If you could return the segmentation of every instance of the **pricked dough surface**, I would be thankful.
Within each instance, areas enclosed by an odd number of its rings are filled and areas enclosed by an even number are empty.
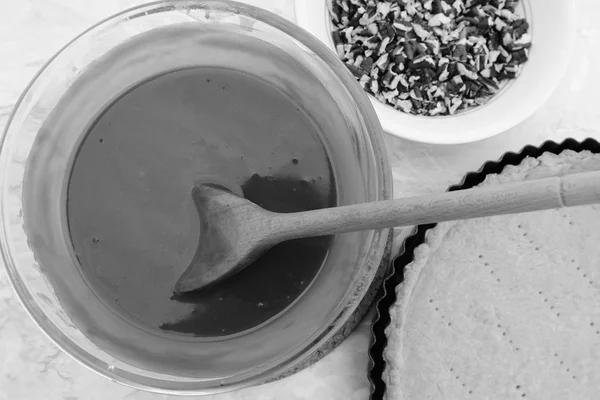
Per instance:
[[[427,233],[426,241],[415,250],[414,261],[405,268],[405,281],[397,289],[398,300],[390,310],[391,322],[386,331],[388,342],[384,355],[387,365],[384,375],[387,400],[530,399],[534,400],[567,399],[587,400],[600,398],[600,206],[589,206],[439,224]],[[559,156],[547,152],[538,159],[528,158],[519,166],[507,166],[500,175],[489,175],[482,186],[600,169],[600,156],[587,152],[564,151]]]

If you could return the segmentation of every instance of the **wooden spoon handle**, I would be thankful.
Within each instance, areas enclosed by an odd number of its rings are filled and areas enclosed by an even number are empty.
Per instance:
[[[476,188],[430,195],[337,207],[282,215],[273,221],[276,231],[286,239],[334,234],[354,231],[387,228],[412,225],[534,211],[598,203],[600,202],[600,171],[594,171],[557,177]]]

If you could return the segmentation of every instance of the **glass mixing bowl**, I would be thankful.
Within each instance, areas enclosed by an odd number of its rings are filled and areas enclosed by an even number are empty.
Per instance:
[[[299,299],[279,315],[262,325],[238,335],[211,339],[150,337],[116,315],[109,326],[96,326],[90,312],[110,313],[85,284],[74,256],[65,223],[67,185],[71,162],[85,131],[72,128],[61,130],[44,129],[44,125],[65,93],[89,65],[120,44],[141,33],[176,24],[196,24],[213,32],[219,29],[233,30],[274,45],[294,58],[310,74],[305,88],[336,104],[344,115],[346,133],[328,142],[328,132],[324,133],[324,144],[330,156],[337,183],[339,205],[389,199],[392,194],[391,172],[383,144],[383,133],[372,106],[356,81],[334,54],[316,39],[290,22],[269,12],[239,3],[223,1],[168,1],[148,4],[127,10],[97,24],[69,43],[42,68],[19,99],[2,138],[0,153],[0,207],[2,218],[0,237],[2,255],[14,288],[31,317],[55,344],[84,365],[109,379],[134,387],[160,393],[185,394],[208,394],[227,391],[272,380],[298,369],[335,335],[345,328],[373,282],[385,251],[389,230],[354,233],[337,236],[321,271]],[[164,349],[187,340],[187,352],[156,352],[150,343],[160,339]],[[26,208],[28,195],[43,200],[43,208]],[[24,225],[30,218],[40,222],[33,232],[26,232]],[[215,63],[217,58],[209,56],[197,63]]]

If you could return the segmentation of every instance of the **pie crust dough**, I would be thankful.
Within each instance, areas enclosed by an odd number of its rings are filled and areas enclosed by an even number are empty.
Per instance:
[[[386,331],[388,343],[384,353],[386,368],[383,375],[387,400],[534,399],[599,399],[600,392],[600,206],[594,205],[514,215],[441,223],[426,233],[425,243],[415,249],[413,262],[406,266],[403,283],[396,288],[397,301],[390,309],[391,322]],[[482,186],[534,179],[600,169],[600,156],[587,151],[577,152],[567,150],[558,155],[547,153],[538,158],[527,158],[519,166],[506,166],[501,174],[488,175]]]

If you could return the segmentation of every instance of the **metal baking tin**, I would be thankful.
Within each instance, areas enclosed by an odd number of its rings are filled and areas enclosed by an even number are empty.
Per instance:
[[[385,366],[385,361],[383,357],[383,352],[388,342],[384,332],[390,322],[389,308],[396,302],[396,288],[403,280],[404,267],[413,261],[414,249],[424,242],[426,231],[436,226],[436,223],[417,226],[405,240],[401,247],[399,256],[395,258],[390,273],[384,280],[376,307],[376,315],[372,325],[372,341],[369,351],[370,365],[368,377],[371,383],[371,400],[383,400],[386,388],[382,376]],[[600,142],[590,138],[580,141],[570,138],[560,143],[548,140],[538,147],[530,145],[525,146],[518,152],[507,152],[496,161],[487,161],[478,171],[467,173],[459,184],[449,187],[447,191],[453,191],[471,188],[483,182],[487,174],[496,174],[501,172],[506,165],[518,165],[527,157],[538,157],[547,152],[558,154],[565,150],[572,150],[578,152],[586,150],[596,153],[600,153]]]

